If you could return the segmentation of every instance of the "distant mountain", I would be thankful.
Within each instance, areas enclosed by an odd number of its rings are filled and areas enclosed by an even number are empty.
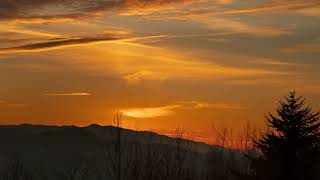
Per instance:
[[[31,170],[38,169],[49,174],[57,173],[80,166],[85,163],[87,166],[100,168],[103,164],[105,160],[105,152],[113,149],[115,135],[118,129],[112,126],[107,126],[91,125],[86,127],[66,126],[50,126],[23,124],[21,125],[4,125],[0,126],[0,171],[4,171],[9,163],[17,160],[22,161],[27,169]],[[127,129],[121,129],[121,141],[124,154],[132,150],[131,147],[138,143],[143,152],[150,145],[156,149],[163,152],[167,149],[173,149],[176,144],[177,139],[147,131],[135,131]],[[196,154],[200,157],[208,153],[213,147],[209,145],[184,139],[179,139],[179,144],[187,153]],[[130,158],[130,153],[126,158]]]
[[[0,139],[3,144],[5,142],[12,145],[17,144],[20,140],[24,140],[29,138],[36,139],[39,141],[50,141],[50,143],[63,143],[63,141],[71,140],[74,143],[78,143],[82,142],[82,144],[87,140],[95,142],[96,141],[105,142],[110,141],[117,128],[113,126],[102,126],[94,124],[86,127],[68,126],[53,126],[39,125],[24,124],[20,125],[0,125]],[[172,144],[174,138],[167,136],[148,131],[136,131],[128,129],[122,129],[122,136],[124,141],[134,141],[138,139],[149,140],[153,143]],[[194,150],[201,153],[207,153],[213,146],[200,142],[195,142],[187,139],[183,139],[182,142],[185,143],[189,143],[196,148]],[[36,141],[32,141],[30,145],[34,143]],[[17,142],[13,142],[12,140],[17,140]]]

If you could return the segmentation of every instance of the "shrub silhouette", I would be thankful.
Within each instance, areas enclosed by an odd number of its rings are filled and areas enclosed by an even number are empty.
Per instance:
[[[306,179],[310,180],[315,179],[319,179],[319,175],[316,174],[316,168],[319,168],[319,153],[320,131],[320,114],[313,111],[311,107],[305,105],[305,99],[301,97],[297,97],[295,91],[293,91],[279,103],[277,110],[277,116],[270,113],[266,116],[267,125],[269,129],[260,139],[254,141],[256,148],[262,153],[260,158],[252,158],[252,167],[255,171],[255,178],[261,180],[269,179],[278,180],[282,179],[299,180]]]

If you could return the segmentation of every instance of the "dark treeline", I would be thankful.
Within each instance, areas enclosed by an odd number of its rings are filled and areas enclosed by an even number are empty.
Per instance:
[[[4,142],[0,152],[8,156],[0,158],[0,180],[231,180],[252,179],[256,180],[279,179],[290,179],[295,180],[310,179],[319,180],[320,160],[319,152],[320,132],[319,113],[313,112],[311,108],[304,104],[304,99],[297,96],[292,92],[280,102],[275,115],[268,113],[266,120],[267,130],[259,133],[247,125],[242,135],[235,137],[227,130],[217,131],[217,144],[212,146],[183,139],[185,132],[177,127],[172,138],[162,136],[149,132],[136,132],[121,128],[122,120],[121,114],[116,115],[114,121],[114,127],[103,127],[95,125],[83,128],[71,127],[62,128],[54,127],[39,127],[33,128],[31,125],[17,128],[10,127],[0,128],[0,141]],[[30,143],[38,147],[29,147]],[[6,136],[9,131],[10,137]]]

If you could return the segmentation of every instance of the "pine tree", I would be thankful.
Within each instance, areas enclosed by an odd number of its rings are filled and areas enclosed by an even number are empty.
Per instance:
[[[261,157],[257,159],[254,159],[252,164],[256,174],[257,179],[265,180],[291,179],[298,180],[309,179],[307,180],[319,179],[319,172],[320,168],[319,164],[320,136],[320,114],[313,111],[311,107],[305,105],[305,100],[301,97],[297,97],[295,91],[293,91],[279,103],[277,110],[277,116],[270,113],[266,116],[267,125],[269,129],[262,137],[254,142],[256,147],[261,153]]]

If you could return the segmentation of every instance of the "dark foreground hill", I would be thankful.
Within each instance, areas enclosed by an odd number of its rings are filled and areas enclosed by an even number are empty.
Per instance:
[[[93,125],[86,127],[64,126],[51,126],[29,125],[28,124],[13,126],[0,126],[0,172],[3,179],[13,180],[14,178],[23,177],[33,179],[83,179],[160,179],[202,179],[206,176],[214,176],[208,174],[209,170],[210,160],[214,159],[220,161],[214,161],[224,164],[211,164],[216,170],[216,174],[225,173],[228,169],[226,151],[219,147],[177,138],[172,138],[151,132],[141,131],[141,132],[108,126]],[[234,161],[241,157],[240,153],[233,151]]]

